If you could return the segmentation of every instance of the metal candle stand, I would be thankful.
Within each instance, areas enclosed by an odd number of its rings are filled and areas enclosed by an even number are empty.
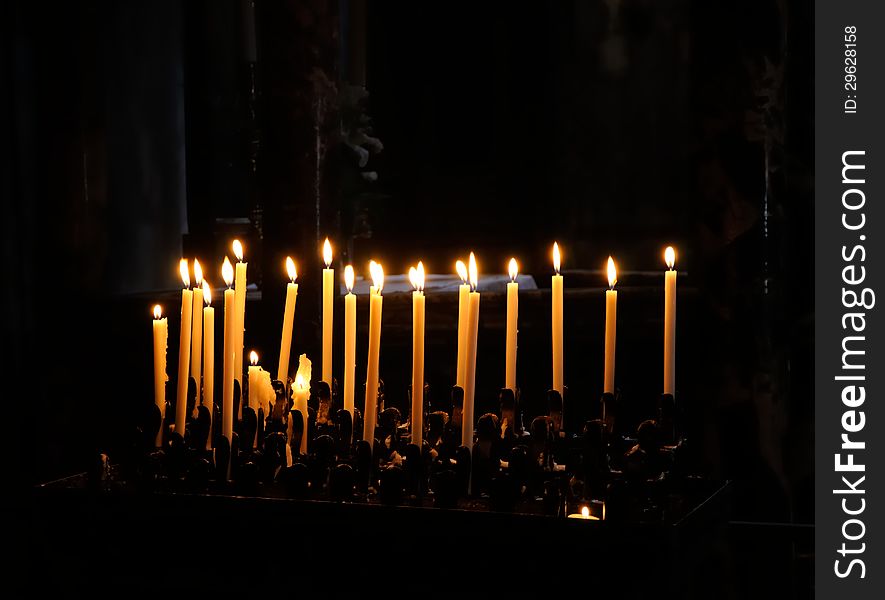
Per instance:
[[[464,390],[452,387],[450,409],[427,412],[422,446],[411,443],[410,426],[397,408],[385,407],[383,383],[379,388],[378,415],[375,440],[359,440],[363,427],[359,408],[352,415],[340,406],[337,391],[323,382],[313,384],[306,417],[293,407],[290,385],[274,380],[276,400],[267,412],[245,405],[230,442],[221,434],[221,407],[216,403],[212,419],[206,406],[195,406],[197,385],[191,377],[188,388],[188,420],[184,436],[162,421],[158,407],[152,405],[140,426],[130,455],[121,461],[119,478],[143,488],[159,491],[177,491],[448,508],[565,516],[586,507],[597,519],[637,522],[665,522],[677,517],[681,506],[688,506],[697,477],[691,475],[683,452],[685,444],[679,433],[676,405],[672,395],[660,396],[654,419],[643,419],[635,429],[625,420],[624,400],[608,392],[594,402],[549,390],[546,394],[546,413],[535,417],[525,428],[519,391],[500,389],[497,411],[478,416],[473,450],[460,445]],[[234,415],[244,395],[234,382]],[[163,427],[163,448],[153,448],[158,428]],[[299,453],[303,435],[308,436],[307,454]],[[166,415],[174,415],[173,406],[166,406]],[[205,450],[211,434],[213,450]],[[432,398],[429,387],[425,386],[425,398]]]

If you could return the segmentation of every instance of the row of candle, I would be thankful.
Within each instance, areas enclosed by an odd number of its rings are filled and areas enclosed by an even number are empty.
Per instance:
[[[183,281],[175,430],[183,433],[185,425],[188,373],[199,383],[203,378],[202,403],[213,415],[214,383],[214,309],[211,305],[211,289],[204,279],[199,261],[194,260],[195,287],[191,289],[188,261],[182,258],[180,268]],[[242,382],[242,362],[247,265],[240,240],[234,240],[232,248],[237,259],[236,270],[225,256],[221,272],[227,287],[224,293],[224,342],[222,405],[222,435],[232,439],[234,381]],[[472,446],[476,364],[480,298],[476,257],[471,251],[467,265],[457,260],[456,271],[463,282],[459,287],[459,307],[456,382],[464,391],[462,445]],[[379,372],[380,340],[384,276],[382,265],[372,261],[369,266],[373,284],[370,289],[369,334],[364,421],[364,440],[374,435]],[[422,442],[423,408],[425,303],[424,293],[425,277],[423,262],[408,271],[413,290],[412,430],[417,444]],[[676,290],[675,251],[669,246],[665,252],[664,360],[664,393],[675,394],[675,298]],[[554,272],[551,283],[552,311],[552,389],[564,393],[563,356],[563,280],[560,248],[555,242],[552,251]],[[356,305],[353,266],[345,267],[345,332],[343,392],[344,408],[354,414]],[[613,259],[609,256],[607,268],[604,369],[604,393],[614,393],[615,355],[617,311],[617,272]],[[328,239],[324,242],[322,357],[322,380],[331,386],[334,283],[331,246]],[[511,258],[508,269],[511,280],[506,287],[507,306],[505,368],[505,386],[516,393],[516,376],[518,305],[517,261]],[[289,361],[298,288],[295,262],[287,256],[286,269],[289,277],[283,318],[277,379],[288,381]],[[167,321],[155,305],[153,327],[155,402],[163,415],[165,408]],[[251,358],[249,406],[256,410],[272,397],[269,373],[262,371],[253,350]],[[293,384],[294,395],[304,395],[310,390],[309,360],[305,378],[301,366]],[[201,320],[198,312],[205,301]]]

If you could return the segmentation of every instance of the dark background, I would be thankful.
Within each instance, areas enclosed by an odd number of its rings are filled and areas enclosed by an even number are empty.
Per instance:
[[[614,255],[620,267],[619,386],[641,398],[658,391],[661,252],[668,243],[678,247],[680,276],[680,388],[690,409],[695,443],[711,476],[736,479],[735,521],[811,523],[813,298],[813,193],[812,5],[791,0],[387,3],[344,0],[233,1],[93,1],[58,4],[4,2],[0,54],[4,277],[2,337],[15,384],[6,395],[26,439],[15,445],[21,480],[28,485],[81,470],[99,450],[114,456],[142,405],[150,402],[149,306],[160,300],[174,316],[178,257],[200,256],[214,285],[232,235],[245,237],[252,277],[263,294],[249,305],[247,344],[275,357],[285,254],[295,255],[300,270],[295,352],[318,353],[318,243],[329,234],[343,263],[381,260],[388,273],[400,273],[420,258],[435,272],[450,272],[455,259],[474,249],[485,272],[503,272],[511,254],[547,288],[550,244],[556,238],[565,249],[566,315],[575,315],[566,348],[567,383],[579,393],[597,393],[601,372],[602,274],[605,258]],[[550,375],[544,290],[522,300],[520,360],[522,387],[540,392]],[[407,302],[393,298],[385,304],[385,363],[391,388],[407,364]],[[447,364],[428,374],[447,386],[453,304],[441,299],[427,357]],[[497,352],[501,299],[490,293],[481,335],[490,356]],[[492,394],[501,377],[480,359],[480,389]],[[174,378],[177,326],[170,318],[170,373]]]

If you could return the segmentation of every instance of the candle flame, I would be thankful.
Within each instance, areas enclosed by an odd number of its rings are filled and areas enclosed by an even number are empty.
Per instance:
[[[477,290],[478,284],[478,270],[476,261],[475,256],[473,252],[471,252],[469,258],[469,278],[472,292]]]
[[[203,293],[203,297],[205,302],[207,306],[211,306],[211,289],[207,281],[204,279],[202,283]]]
[[[559,247],[557,242],[554,242],[553,249],[553,264],[556,275],[560,273],[561,261],[561,257]]]
[[[201,266],[198,260],[194,258],[194,265],[195,287],[201,287],[203,279],[203,274]]]
[[[589,507],[585,506],[584,505],[581,509],[581,515],[585,518],[589,517],[590,513]]]
[[[607,264],[607,271],[608,281],[611,289],[613,289],[617,281],[617,272],[614,261],[610,255]]]
[[[180,261],[180,272],[183,283],[185,288],[190,288],[190,279],[188,263],[186,259],[182,258]]]
[[[323,257],[326,268],[330,268],[332,260],[332,249],[328,238],[326,238],[323,247]]]
[[[287,256],[286,261],[286,268],[288,276],[291,282],[294,283],[297,278],[297,272],[295,263],[291,257]]]
[[[518,275],[518,264],[515,258],[511,258],[509,264],[508,269],[511,280],[515,282]]]
[[[347,265],[344,272],[345,284],[347,288],[349,293],[352,292],[354,284],[355,277],[354,272],[352,265]]]
[[[238,239],[234,239],[232,246],[233,252],[238,261],[242,263],[244,256],[243,245]]]
[[[605,502],[603,502],[602,509],[602,519],[604,522],[606,515],[606,506]]]
[[[675,264],[675,251],[672,246],[668,246],[665,251],[665,262],[668,268],[672,270]]]
[[[303,376],[301,373],[297,373],[293,385],[293,389],[299,391],[303,391],[305,387],[305,381]]]
[[[410,267],[408,275],[411,286],[417,290],[418,286],[417,285],[417,271],[415,267]]]
[[[153,307],[153,314],[155,319],[160,319],[162,315],[162,311],[161,306],[158,304]]]
[[[384,281],[384,274],[382,266],[374,261],[370,261],[370,268],[371,276],[373,280],[373,284],[376,290],[376,294],[380,294],[382,290]]]
[[[233,284],[234,278],[234,270],[232,265],[228,257],[225,257],[222,268],[222,276],[228,288]]]
[[[425,273],[423,263],[419,261],[417,268],[413,267],[410,267],[409,274],[409,279],[411,284],[415,290],[423,292],[425,284]]]
[[[250,353],[250,364],[254,366],[257,365],[258,361],[258,355],[256,351],[252,350]]]
[[[456,263],[456,271],[460,278],[465,285],[468,281],[468,275],[467,268],[464,262],[459,259]]]

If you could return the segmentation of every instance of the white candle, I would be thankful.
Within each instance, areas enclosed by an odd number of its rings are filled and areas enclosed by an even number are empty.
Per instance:
[[[192,329],[191,340],[191,357],[190,374],[194,378],[196,385],[197,399],[200,398],[202,368],[202,343],[203,327],[201,313],[203,306],[203,287],[202,289],[203,276],[201,266],[198,260],[194,258],[194,277],[195,283],[193,291]],[[196,411],[199,402],[195,399],[194,411]]]
[[[166,369],[167,359],[168,327],[168,318],[162,317],[160,305],[155,305],[153,309],[154,318],[153,323],[154,392],[155,404],[160,412],[161,422],[155,440],[155,447],[162,447],[163,421],[165,417],[166,400],[165,395],[165,385],[168,378]]]
[[[373,261],[370,266],[374,286],[374,293],[370,294],[370,311],[368,355],[365,400],[363,439],[373,446],[375,428],[377,416],[377,401],[379,378],[380,339],[382,316],[382,294],[384,274],[381,265]]]
[[[234,377],[240,384],[241,395],[238,412],[240,418],[242,417],[243,397],[242,399],[243,389],[242,382],[243,366],[244,332],[245,326],[244,315],[245,309],[247,286],[247,263],[243,261],[244,256],[243,247],[240,241],[235,239],[232,245],[233,251],[238,261],[235,267],[235,325],[233,333],[236,337],[233,349],[235,354],[234,361]]]
[[[258,355],[253,349],[250,353],[250,364],[248,367],[248,407],[253,410],[256,418],[256,427],[252,441],[252,448],[257,447],[258,420],[262,417],[259,416],[260,398],[262,394],[260,376],[261,368],[258,364]]]
[[[354,284],[354,271],[352,265],[346,265],[345,270],[345,283],[349,293],[345,297],[345,339],[343,384],[344,392],[344,407],[350,414],[352,419],[354,415],[355,355],[356,331],[356,297],[352,292]]]
[[[184,437],[186,424],[187,391],[188,386],[190,359],[193,300],[193,291],[189,289],[190,281],[188,263],[186,259],[180,259],[180,270],[184,287],[182,291],[179,356],[176,407],[175,431]]]
[[[599,521],[598,517],[590,515],[589,507],[583,506],[581,509],[581,513],[569,514],[567,518],[573,519],[577,519]]]
[[[409,274],[411,283],[415,290],[412,295],[413,305],[413,360],[412,369],[411,442],[421,448],[423,444],[423,399],[424,377],[424,344],[425,322],[425,298],[424,294],[425,274],[423,263],[419,261],[417,268],[411,268]]]
[[[210,419],[210,430],[206,442],[206,450],[210,450],[212,446],[214,422],[214,309],[211,305],[211,290],[207,282],[203,279],[203,296],[206,306],[203,310],[203,351],[204,357],[203,382],[203,405],[208,411]]]
[[[517,387],[516,380],[517,350],[518,316],[518,284],[516,280],[518,273],[518,265],[515,258],[511,258],[508,269],[511,280],[507,285],[506,347],[505,362],[505,387],[511,390],[515,396]]]
[[[294,315],[297,298],[298,286],[295,282],[297,275],[296,267],[294,262],[291,257],[287,257],[286,262],[286,268],[290,281],[287,285],[287,289],[281,338],[277,379],[286,384],[288,379],[290,353],[294,320]]]
[[[675,338],[676,332],[675,328],[676,314],[676,284],[677,272],[674,268],[675,262],[675,250],[671,247],[667,247],[665,251],[665,259],[668,269],[665,273],[664,359],[664,393],[675,396]]]
[[[311,362],[303,353],[299,358],[299,366],[292,386],[293,392],[293,408],[300,411],[303,419],[303,432],[300,445],[300,454],[307,454],[308,430],[308,402],[310,391],[311,374],[312,368]]]
[[[605,344],[605,354],[604,393],[615,393],[615,367],[616,333],[617,293],[614,287],[618,277],[613,259],[608,257],[607,272],[610,289],[605,291],[606,299]]]
[[[468,306],[467,359],[465,378],[465,389],[462,414],[462,445],[472,449],[473,445],[475,384],[480,296],[478,290],[478,270],[474,253],[471,252],[469,262],[469,276],[471,289]]]
[[[323,247],[323,257],[326,267],[323,271],[323,336],[322,349],[323,355],[322,378],[329,386],[331,391],[333,378],[332,361],[333,315],[334,283],[334,270],[330,268],[332,260],[332,249],[327,237]]]
[[[465,382],[467,358],[467,335],[468,313],[470,286],[468,282],[468,271],[466,265],[460,259],[456,263],[456,270],[463,283],[459,287],[459,307],[458,330],[457,365],[456,384],[464,390]]]
[[[553,382],[552,388],[562,395],[564,390],[563,343],[563,278],[560,272],[561,260],[560,251],[556,241],[553,246],[553,262],[555,273],[552,277],[551,295],[552,299],[552,342]]]
[[[234,332],[236,325],[235,291],[231,288],[234,278],[234,270],[228,258],[225,257],[222,269],[223,279],[228,287],[224,293],[224,325],[223,346],[224,350],[223,365],[222,430],[222,435],[232,444],[233,420],[233,398],[235,375],[234,363],[236,354],[234,348],[237,339]]]

